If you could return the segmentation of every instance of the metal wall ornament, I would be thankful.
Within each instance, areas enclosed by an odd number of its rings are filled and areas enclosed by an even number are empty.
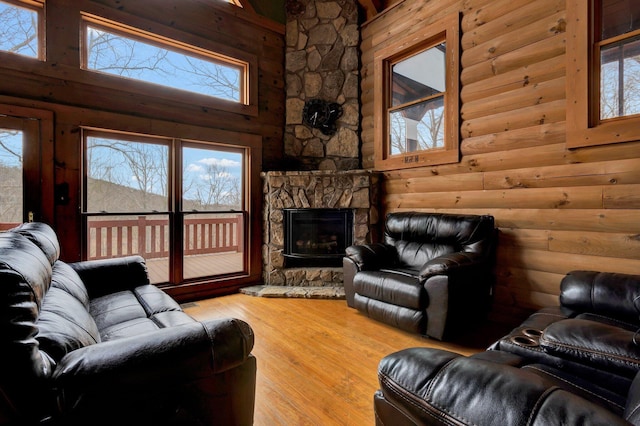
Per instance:
[[[343,109],[339,104],[319,99],[313,99],[306,102],[302,113],[303,122],[310,127],[318,129],[324,134],[330,136],[336,133],[337,128],[336,123],[337,119],[341,117],[343,113]]]

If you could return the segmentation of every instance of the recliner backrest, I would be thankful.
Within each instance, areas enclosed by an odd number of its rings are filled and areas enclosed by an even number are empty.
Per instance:
[[[45,384],[52,374],[58,361],[71,351],[100,341],[100,335],[95,322],[89,311],[89,298],[86,287],[76,272],[70,266],[59,260],[60,246],[55,232],[48,224],[34,222],[24,224],[0,234],[0,351],[4,359],[0,373],[0,393],[5,399],[7,405],[21,412],[28,409],[34,399],[38,400],[38,392],[47,392]]]
[[[36,336],[38,332],[37,322],[47,293],[51,284],[52,268],[45,254],[34,244],[21,234],[13,232],[2,232],[0,236],[0,351],[3,357],[2,367],[0,371],[0,393],[5,401],[3,405],[19,412],[28,412],[37,410],[33,402],[45,397],[38,392],[44,392],[44,384],[53,372],[53,361],[40,348]]]
[[[60,245],[55,231],[47,224],[40,222],[31,222],[27,223],[24,223],[15,228],[11,229],[9,232],[17,233],[24,236],[37,246],[42,251],[49,261],[50,265],[53,265],[58,259],[60,255]]]
[[[568,273],[561,281],[561,287],[560,302],[562,307],[569,309],[575,313],[588,313],[600,315],[626,321],[637,326],[640,313],[640,275],[592,271],[576,270]]]
[[[400,263],[409,266],[418,268],[431,259],[442,255],[456,252],[483,253],[490,255],[495,236],[494,220],[492,216],[484,215],[465,215],[437,213],[407,212],[389,213],[386,219],[384,239],[385,243],[396,247]]]

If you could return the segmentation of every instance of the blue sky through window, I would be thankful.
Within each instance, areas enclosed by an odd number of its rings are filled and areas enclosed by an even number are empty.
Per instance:
[[[7,167],[21,167],[22,149],[22,141],[23,135],[21,131],[2,129],[0,127],[0,165]]]
[[[164,144],[146,143],[127,140],[96,137],[88,136],[87,141],[88,174],[91,178],[108,181],[120,185],[159,195],[166,195],[168,182],[168,146]],[[234,190],[240,191],[242,172],[242,153],[215,149],[203,144],[203,148],[187,147],[183,149],[183,196],[185,200],[195,200],[202,199],[202,194],[214,184],[218,185],[217,200],[225,198],[231,184]]]
[[[241,91],[243,72],[241,68],[206,59],[197,55],[183,53],[140,41],[140,40],[88,26],[87,31],[87,68],[93,70],[119,76],[143,81],[237,102],[243,101]]]
[[[33,10],[0,1],[0,50],[14,53],[29,57],[35,58],[39,58],[38,27],[38,13]]]

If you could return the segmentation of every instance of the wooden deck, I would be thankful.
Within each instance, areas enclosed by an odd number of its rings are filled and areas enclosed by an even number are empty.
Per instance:
[[[194,278],[204,276],[219,275],[243,271],[243,253],[231,252],[226,253],[220,253],[185,256],[185,279]],[[162,283],[168,281],[168,277],[169,265],[167,256],[162,258],[147,259],[146,261],[151,283]]]
[[[229,317],[239,318],[249,323],[255,332],[255,344],[253,352],[258,362],[255,416],[255,426],[308,426],[357,426],[374,424],[373,395],[378,386],[377,365],[384,356],[398,350],[416,346],[441,348],[468,355],[483,350],[493,341],[507,332],[506,328],[489,324],[485,327],[479,327],[451,343],[444,343],[404,332],[373,320],[348,307],[344,300],[253,297],[241,293],[184,304],[185,311],[199,320]]]

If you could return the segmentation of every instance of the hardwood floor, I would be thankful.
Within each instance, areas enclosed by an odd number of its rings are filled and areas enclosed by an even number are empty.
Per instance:
[[[204,300],[185,305],[185,311],[197,319],[233,317],[245,320],[252,326],[255,334],[254,354],[258,363],[255,417],[255,426],[290,425],[317,425],[321,426],[344,425],[374,425],[372,396],[377,388],[377,365],[381,358],[390,353],[404,348],[417,346],[441,348],[468,355],[483,350],[494,340],[507,332],[508,328],[489,324],[451,343],[444,343],[403,332],[368,318],[347,306],[344,300],[257,297],[240,294]]]

